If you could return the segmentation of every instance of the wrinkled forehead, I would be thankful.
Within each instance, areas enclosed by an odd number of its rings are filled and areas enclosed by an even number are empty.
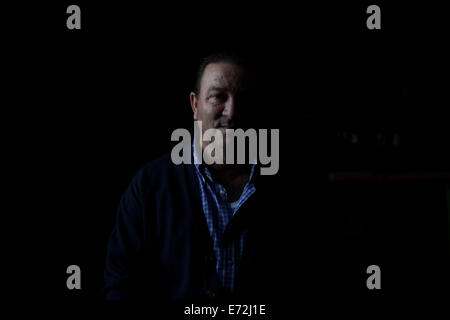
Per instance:
[[[221,89],[233,92],[242,91],[254,87],[255,83],[250,71],[247,68],[231,63],[222,62],[224,63],[212,63],[207,66],[204,71],[201,82],[201,91],[205,92],[212,88]]]

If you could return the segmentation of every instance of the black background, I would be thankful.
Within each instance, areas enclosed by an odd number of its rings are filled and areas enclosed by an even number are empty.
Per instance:
[[[59,1],[54,3],[21,4],[4,13],[7,19],[6,46],[5,125],[14,157],[13,183],[13,219],[19,224],[7,243],[13,258],[7,260],[11,271],[7,277],[14,287],[10,296],[27,301],[61,301],[73,307],[95,301],[102,284],[102,274],[107,242],[121,195],[139,167],[171,150],[170,134],[174,129],[193,125],[188,97],[200,58],[216,50],[236,48],[248,52],[264,66],[265,105],[258,116],[269,120],[269,128],[280,128],[281,139],[280,176],[288,194],[295,194],[295,180],[312,176],[330,209],[323,213],[324,220],[334,224],[342,238],[343,253],[335,263],[345,272],[340,275],[343,294],[362,293],[368,303],[416,298],[437,301],[448,298],[449,274],[449,228],[445,178],[435,182],[328,183],[329,171],[410,172],[449,172],[447,99],[448,83],[445,71],[445,40],[448,36],[444,29],[442,8],[432,4],[381,3],[382,30],[367,30],[366,23],[368,2],[352,3],[322,2],[308,3],[212,2],[159,4],[134,1]],[[379,293],[365,290],[366,267],[371,264],[381,265],[383,289]],[[66,287],[66,267],[72,264],[80,265],[82,272],[82,291],[69,291]],[[82,30],[68,30],[66,9],[72,3],[81,7]],[[378,145],[374,137],[379,133],[401,135],[400,146]],[[342,132],[357,132],[363,141],[355,147],[342,138]],[[354,234],[352,224],[365,221],[365,231]],[[296,215],[293,199],[282,206]]]

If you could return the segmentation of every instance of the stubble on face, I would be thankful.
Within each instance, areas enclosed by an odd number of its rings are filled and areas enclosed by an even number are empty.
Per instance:
[[[223,138],[225,137],[226,129],[236,129],[240,123],[240,117],[242,113],[248,111],[246,107],[240,104],[239,100],[242,93],[248,91],[252,86],[252,81],[246,68],[230,63],[222,62],[224,63],[211,63],[206,67],[201,80],[201,88],[198,97],[198,108],[196,120],[202,120],[202,133],[209,129],[214,129],[219,131]],[[203,140],[202,147],[204,148],[211,142]]]

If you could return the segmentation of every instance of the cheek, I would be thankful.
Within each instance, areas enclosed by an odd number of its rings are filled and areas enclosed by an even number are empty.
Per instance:
[[[208,121],[211,121],[216,119],[220,117],[221,113],[221,108],[219,107],[208,104],[204,104],[200,110],[199,111],[199,117],[203,118],[198,120]]]

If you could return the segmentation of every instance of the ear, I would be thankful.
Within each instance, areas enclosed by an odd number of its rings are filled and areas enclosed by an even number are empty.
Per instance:
[[[193,111],[193,119],[198,121],[197,116],[198,100],[196,94],[193,92],[191,92],[190,95],[190,99],[191,107]]]

